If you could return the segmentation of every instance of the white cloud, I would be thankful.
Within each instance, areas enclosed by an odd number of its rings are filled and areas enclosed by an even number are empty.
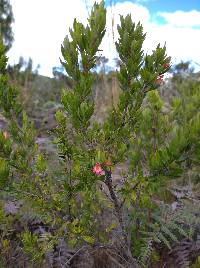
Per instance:
[[[188,27],[179,28],[174,25],[169,23],[165,24],[159,24],[152,22],[150,13],[148,9],[142,5],[134,4],[130,2],[125,2],[123,3],[118,3],[113,7],[111,13],[111,8],[108,8],[108,20],[107,27],[109,31],[103,43],[103,47],[105,52],[106,57],[111,58],[116,57],[116,53],[114,43],[108,35],[111,35],[111,17],[113,17],[115,23],[113,28],[115,40],[116,41],[118,37],[116,24],[120,23],[119,22],[119,14],[128,15],[126,14],[131,13],[132,19],[136,22],[141,21],[147,36],[143,47],[145,52],[150,53],[160,42],[163,46],[166,41],[167,52],[172,58],[172,63],[180,62],[180,60],[190,60],[195,61],[200,63],[200,54],[198,53],[199,49],[200,39],[200,29],[196,28]]]
[[[171,13],[158,13],[166,18],[167,24],[162,24],[150,23],[147,28],[147,43],[149,47],[155,46],[156,41],[164,44],[166,40],[167,53],[172,57],[172,62],[175,63],[179,62],[182,60],[187,61],[189,60],[200,63],[199,45],[200,43],[200,28],[192,26],[200,26],[200,12],[192,10],[194,11],[183,12],[185,11],[178,11]]]
[[[200,62],[200,56],[198,52],[199,51],[200,37],[200,30],[196,29],[188,28],[178,28],[168,24],[165,25],[159,25],[161,26],[156,25],[155,24],[153,28],[150,24],[147,30],[149,30],[147,35],[146,48],[155,46],[157,42],[161,42],[163,45],[166,40],[167,53],[172,57],[172,63],[176,63],[181,60],[186,60],[184,61],[190,60],[198,62]]]
[[[200,11],[195,10],[187,11],[189,12],[178,10],[176,11],[171,13],[167,12],[159,12],[158,15],[163,17],[169,25],[170,24],[179,27],[187,27],[200,26]]]
[[[15,41],[12,48],[9,52],[10,62],[17,62],[19,57],[22,56],[27,59],[31,57],[36,66],[39,62],[41,66],[40,73],[46,75],[52,75],[52,66],[60,66],[59,58],[61,55],[60,50],[60,46],[64,38],[68,32],[68,28],[72,26],[73,20],[76,16],[80,22],[86,23],[89,9],[95,0],[43,0],[11,0],[15,18],[15,23],[13,28],[15,36]],[[177,27],[177,23],[172,23],[172,19],[168,19],[168,23],[163,25],[156,24],[151,21],[151,15],[148,9],[142,5],[126,1],[128,2],[119,3],[107,8],[107,32],[101,46],[103,50],[102,54],[111,59],[117,56],[114,43],[118,39],[117,28],[119,21],[119,13],[124,16],[131,12],[132,18],[136,23],[140,20],[144,27],[145,32],[147,32],[147,37],[144,44],[144,50],[150,52],[160,42],[162,44],[167,43],[167,53],[172,56],[172,62],[183,60],[193,60],[200,63],[199,47],[200,41],[200,29],[190,27],[196,25],[198,19],[194,19],[190,23],[186,20],[187,27]],[[188,19],[193,13],[189,12],[183,12]],[[178,26],[182,23],[180,19]],[[172,17],[176,13],[171,13]],[[88,10],[85,4],[85,2],[88,6]],[[164,16],[162,12],[160,15]]]
[[[27,60],[30,56],[36,65],[40,63],[41,67],[40,74],[52,75],[52,66],[59,66],[59,57],[61,56],[60,49],[61,43],[68,32],[68,28],[72,26],[73,20],[76,16],[80,22],[86,22],[88,13],[83,0],[72,0],[70,6],[68,1],[64,0],[24,0],[11,0],[15,21],[13,28],[15,39],[12,49],[9,51],[10,63],[17,62],[19,57],[22,56]]]

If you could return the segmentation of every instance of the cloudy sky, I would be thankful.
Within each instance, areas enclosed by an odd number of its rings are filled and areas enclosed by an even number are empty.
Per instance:
[[[147,37],[144,44],[144,48],[145,52],[150,52],[159,43],[164,44],[165,41],[167,45],[167,52],[172,58],[172,62],[176,63],[182,60],[191,60],[196,63],[200,64],[200,0],[139,0],[106,0],[107,14],[107,32],[101,46],[103,55],[110,59],[110,65],[112,65],[112,59],[117,56],[113,40],[117,40],[117,33],[116,26],[119,22],[119,14],[125,15],[131,12],[132,18],[135,22],[141,21],[147,34]],[[87,23],[87,16],[91,6],[95,0],[10,0],[13,10],[15,21],[13,25],[13,29],[15,40],[11,49],[8,54],[10,63],[17,63],[20,56],[23,56],[26,60],[30,57],[33,59],[34,65],[40,64],[39,73],[43,75],[52,76],[52,67],[60,65],[59,57],[61,57],[60,48],[64,38],[68,33],[68,28],[72,26],[73,20],[75,17],[83,23]],[[114,27],[112,27],[112,21],[114,21]]]

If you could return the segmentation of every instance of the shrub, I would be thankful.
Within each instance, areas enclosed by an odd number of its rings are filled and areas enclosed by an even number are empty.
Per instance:
[[[75,19],[70,33],[71,37],[66,36],[62,46],[63,65],[73,84],[73,89],[63,89],[61,101],[64,109],[58,110],[55,115],[57,126],[54,132],[59,160],[52,173],[51,165],[40,152],[36,143],[36,134],[33,126],[18,101],[17,90],[9,85],[6,73],[6,64],[5,49],[1,43],[0,50],[0,100],[2,111],[8,122],[8,129],[0,135],[1,156],[0,161],[1,211],[2,216],[0,221],[1,249],[14,255],[21,248],[28,264],[33,265],[37,260],[41,267],[48,262],[57,265],[67,265],[72,262],[71,250],[79,248],[83,245],[112,245],[115,236],[121,243],[121,254],[132,267],[136,267],[144,246],[145,233],[150,232],[149,227],[156,231],[156,235],[152,235],[146,246],[153,248],[153,243],[163,243],[170,247],[170,240],[177,240],[170,228],[162,228],[156,223],[154,214],[156,206],[152,199],[171,178],[180,177],[187,168],[181,160],[191,147],[195,146],[200,129],[200,118],[198,114],[185,120],[183,125],[178,125],[170,118],[170,112],[163,115],[163,103],[158,94],[157,90],[163,82],[164,74],[170,69],[170,58],[166,54],[166,48],[159,45],[150,54],[144,54],[142,47],[145,37],[142,25],[133,23],[130,15],[121,18],[118,27],[119,38],[116,45],[120,60],[120,69],[117,75],[121,89],[118,106],[111,108],[104,122],[98,123],[93,121],[94,105],[92,87],[94,80],[92,69],[96,66],[98,50],[106,30],[106,10],[103,2],[94,5],[86,27]],[[123,162],[127,163],[127,170],[120,181],[115,181],[113,174],[116,166]],[[11,259],[4,253],[2,258],[4,265],[11,265]],[[150,258],[153,251],[149,250],[146,256]],[[170,226],[176,226],[176,222],[170,220]],[[8,210],[8,198],[11,202]],[[144,260],[148,265],[149,258]],[[178,233],[184,235],[184,231]]]

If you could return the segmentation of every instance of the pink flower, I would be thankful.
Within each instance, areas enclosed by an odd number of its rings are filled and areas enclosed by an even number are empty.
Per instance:
[[[158,85],[162,85],[164,83],[163,79],[164,75],[159,75],[156,80],[156,84]]]
[[[95,175],[99,176],[104,174],[104,172],[102,168],[100,163],[97,162],[93,168],[92,171]]]

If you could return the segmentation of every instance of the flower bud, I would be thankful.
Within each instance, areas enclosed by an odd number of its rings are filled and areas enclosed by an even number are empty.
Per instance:
[[[112,166],[112,163],[108,160],[107,160],[102,164],[105,166]]]
[[[3,135],[6,140],[9,139],[9,134],[6,130],[5,132],[4,130]]]
[[[168,69],[170,66],[170,64],[168,63],[166,63],[162,66],[166,69]]]

